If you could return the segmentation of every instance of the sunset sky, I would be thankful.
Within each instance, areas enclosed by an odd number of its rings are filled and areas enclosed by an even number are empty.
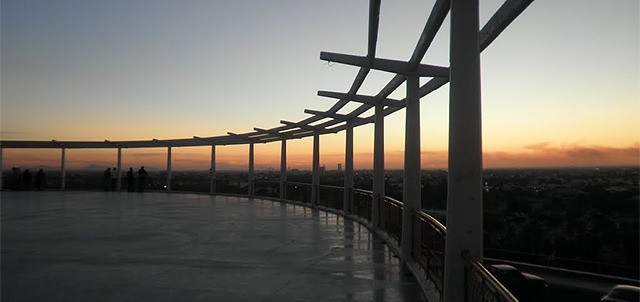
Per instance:
[[[129,140],[183,138],[250,132],[254,127],[273,128],[282,120],[297,121],[307,117],[303,109],[327,110],[335,100],[316,97],[317,90],[347,91],[359,69],[319,60],[320,51],[366,55],[369,0],[186,1],[83,1],[1,0],[0,131],[2,140]],[[640,11],[638,0],[600,1],[568,0],[561,1],[535,0],[482,55],[483,146],[485,167],[532,167],[638,165],[640,156]],[[377,57],[409,60],[434,1],[416,0],[395,0],[382,2]],[[447,168],[448,84],[421,101],[423,168]],[[387,169],[402,168],[405,114],[403,109],[385,119],[385,152]],[[2,168],[46,166],[59,167],[60,150],[31,150],[5,149]],[[115,150],[67,150],[67,164],[71,168],[115,166]],[[173,148],[173,170],[209,168],[210,147]],[[166,169],[166,148],[123,150],[123,167],[146,165],[154,169]],[[372,168],[373,124],[355,130],[355,168]],[[332,169],[344,161],[344,133],[321,136],[321,163]],[[218,146],[218,169],[247,169],[248,146]],[[311,169],[312,137],[288,142],[288,163],[291,168]],[[422,63],[448,66],[449,17]],[[256,145],[256,169],[279,168],[280,143]],[[375,95],[393,75],[373,70],[358,93]],[[481,0],[481,27],[504,1]],[[390,97],[405,98],[404,84]],[[340,111],[349,112],[355,105]]]

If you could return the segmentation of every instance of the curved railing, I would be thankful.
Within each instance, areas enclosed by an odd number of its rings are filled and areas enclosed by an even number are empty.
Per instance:
[[[432,285],[442,301],[444,288],[444,265],[446,234],[446,227],[433,217],[424,211],[420,210],[412,212],[412,225],[414,237],[412,241],[411,257],[418,265],[424,276]],[[467,263],[465,281],[465,295],[468,302],[479,301],[517,301],[511,293],[492,275],[484,267],[481,262],[477,260],[467,252],[462,256]],[[403,203],[390,197],[385,197],[381,202],[379,214],[379,229],[386,234],[389,240],[397,247],[401,245]],[[344,187],[320,185],[319,206],[338,211],[344,215],[348,213],[343,209]],[[373,192],[361,189],[354,189],[353,207],[350,212],[371,226],[371,210],[373,199]],[[287,182],[287,193],[290,200],[306,203],[310,203],[311,184],[294,182]],[[307,198],[299,198],[304,194]]]
[[[446,232],[446,227],[439,222],[434,218],[422,210],[413,212],[413,219],[412,226],[414,230],[414,235],[420,237],[413,240],[412,256],[418,263],[424,272],[427,280],[431,281],[438,293],[442,296],[444,287],[444,263]]]
[[[518,301],[493,275],[487,271],[485,267],[477,260],[473,257],[469,251],[465,250],[462,254],[462,256],[468,264],[465,271],[465,295],[466,301],[499,302],[516,302]]]

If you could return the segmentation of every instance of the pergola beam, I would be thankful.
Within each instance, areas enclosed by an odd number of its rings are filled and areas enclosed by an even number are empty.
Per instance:
[[[485,49],[512,23],[534,0],[506,0],[503,4],[482,28],[479,33],[480,49],[481,53]]]
[[[352,114],[345,115],[343,114],[324,112],[326,111],[319,111],[315,110],[305,109],[304,111],[305,113],[319,116],[327,118],[332,118],[336,120],[343,121],[358,121],[363,119]]]
[[[327,91],[318,91],[317,95],[323,97],[352,101],[358,102],[374,106],[381,103],[386,106],[393,107],[404,107],[403,102],[394,99],[384,98],[379,98],[374,96],[358,95],[353,95],[351,96],[347,93],[343,93]]]
[[[423,64],[415,64],[408,62],[396,60],[376,58],[371,58],[360,56],[351,55],[327,52],[320,52],[320,59],[327,61],[362,67],[404,75],[413,74],[424,77],[449,77],[449,69],[445,67]]]
[[[306,124],[298,122],[298,123],[291,122],[289,121],[281,120],[280,123],[290,126],[294,126],[304,130],[316,132],[321,134],[332,133],[337,133],[323,127],[311,125]]]
[[[259,133],[266,134],[274,137],[280,139],[286,139],[291,137],[291,134],[283,132],[278,131],[280,130],[269,129],[265,129],[254,127],[253,130]]]
[[[418,65],[426,53],[428,49],[442,25],[450,9],[450,0],[438,0],[434,5],[429,16],[422,33],[411,57],[408,63],[412,66]]]

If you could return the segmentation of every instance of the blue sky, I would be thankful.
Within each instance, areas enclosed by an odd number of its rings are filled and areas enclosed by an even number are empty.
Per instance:
[[[368,1],[13,1],[2,0],[1,5],[1,139],[58,140],[116,140],[210,136],[278,126],[281,119],[295,121],[305,118],[304,108],[326,110],[334,101],[316,97],[316,90],[347,91],[358,69],[319,61],[320,50],[362,55],[366,53]],[[537,0],[482,54],[483,108],[485,150],[506,151],[544,143],[560,148],[578,146],[624,148],[638,143],[640,110],[639,1],[551,1]],[[397,1],[382,2],[377,55],[381,57],[407,60],[412,52],[434,1]],[[423,149],[446,150],[448,85],[422,101]],[[448,66],[448,18],[423,62]],[[387,118],[387,150],[402,150],[404,115],[403,110]],[[393,75],[373,71],[360,92],[366,94],[376,94]],[[502,2],[481,0],[481,27]],[[364,127],[357,146],[369,150],[371,127]],[[326,137],[329,144],[343,144],[342,139]],[[391,96],[404,98],[404,85]]]

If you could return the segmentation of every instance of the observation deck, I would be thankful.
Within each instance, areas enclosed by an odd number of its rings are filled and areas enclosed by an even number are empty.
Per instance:
[[[339,215],[302,206],[261,199],[191,194],[88,192],[45,192],[2,192],[2,301],[59,301],[425,301],[424,296],[415,278],[400,274],[400,261],[383,241],[359,223]]]
[[[117,149],[117,192],[122,189],[122,149],[145,148],[167,148],[166,191],[172,191],[172,148],[211,146],[210,195],[95,193],[2,193],[2,298],[10,300],[18,296],[46,300],[198,300],[303,301],[314,300],[395,301],[428,299],[432,301],[517,301],[483,266],[482,145],[480,55],[534,0],[506,0],[481,28],[478,1],[436,0],[408,61],[381,58],[376,55],[381,0],[370,0],[366,56],[321,52],[320,60],[358,67],[357,75],[346,92],[318,91],[318,96],[338,99],[327,111],[304,110],[312,116],[296,122],[280,121],[283,125],[269,129],[255,128],[251,132],[208,137],[127,141],[0,141],[0,169],[4,149],[60,149],[60,189],[64,192],[66,184],[66,149]],[[422,209],[421,186],[420,99],[446,85],[449,89],[449,126],[447,220],[446,229]],[[404,182],[402,203],[384,195],[384,117],[405,108]],[[248,198],[222,197],[216,189],[216,146],[247,145],[249,149],[247,190]],[[320,186],[320,136],[346,131],[344,187]],[[373,192],[363,192],[354,188],[353,128],[374,123]],[[281,142],[280,179],[269,185],[278,195],[259,199],[261,183],[254,175],[254,144]],[[287,140],[313,137],[312,184],[293,184],[287,181]],[[449,66],[435,66],[421,63],[448,15],[450,19]],[[357,94],[371,70],[389,72],[394,76],[374,95]],[[390,95],[404,84],[406,98],[391,100]],[[360,106],[347,113],[337,113],[350,103]],[[412,273],[415,279],[403,279]]]

